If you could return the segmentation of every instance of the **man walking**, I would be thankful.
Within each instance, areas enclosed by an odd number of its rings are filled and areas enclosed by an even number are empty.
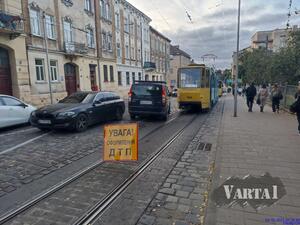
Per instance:
[[[282,93],[277,84],[275,84],[271,92],[272,105],[272,109],[274,113],[279,113],[280,105],[280,100],[284,99],[283,98],[283,97]]]
[[[254,85],[254,83],[251,83],[251,84],[246,90],[247,104],[248,108],[248,112],[252,112],[253,105],[254,99],[257,93],[257,91]]]

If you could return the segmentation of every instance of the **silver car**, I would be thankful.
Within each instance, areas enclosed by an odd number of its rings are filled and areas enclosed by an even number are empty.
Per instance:
[[[29,122],[30,115],[32,111],[36,110],[36,108],[30,105],[25,103],[18,99],[14,97],[6,95],[0,95],[0,128],[2,128],[15,125],[24,124]]]

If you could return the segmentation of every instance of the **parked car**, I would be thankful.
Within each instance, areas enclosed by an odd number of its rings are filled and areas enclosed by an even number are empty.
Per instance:
[[[35,111],[31,115],[30,121],[33,126],[38,128],[42,130],[59,129],[67,129],[76,130],[77,132],[81,132],[87,129],[90,125],[98,123],[104,121],[113,119],[120,120],[122,119],[125,109],[125,105],[123,100],[116,94],[112,92],[77,92],[65,98],[58,103],[53,105],[46,106]]]
[[[177,97],[178,93],[178,89],[175,88],[175,90],[174,88],[171,94],[173,97]]]
[[[170,100],[169,96],[170,96],[168,89],[165,82],[151,81],[135,81],[132,85],[129,92],[128,104],[128,108],[131,119],[133,119],[137,116],[144,115],[156,115],[161,116],[162,119],[167,120],[168,116],[170,112]]]
[[[30,115],[36,108],[14,97],[6,95],[0,95],[0,128],[1,128],[22,124],[29,123]]]

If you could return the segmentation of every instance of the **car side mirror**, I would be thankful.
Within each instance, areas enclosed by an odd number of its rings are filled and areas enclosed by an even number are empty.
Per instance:
[[[103,102],[101,100],[97,100],[93,102],[93,106],[97,106],[95,105],[100,104]]]
[[[22,104],[18,105],[24,108],[28,107],[28,105],[24,103],[20,103]]]

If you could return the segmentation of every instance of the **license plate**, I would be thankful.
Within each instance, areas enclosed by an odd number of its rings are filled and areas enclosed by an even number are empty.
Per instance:
[[[140,101],[140,104],[143,105],[152,105],[152,101]]]
[[[46,125],[51,124],[51,121],[49,120],[38,120],[38,123],[41,124],[48,124]]]

